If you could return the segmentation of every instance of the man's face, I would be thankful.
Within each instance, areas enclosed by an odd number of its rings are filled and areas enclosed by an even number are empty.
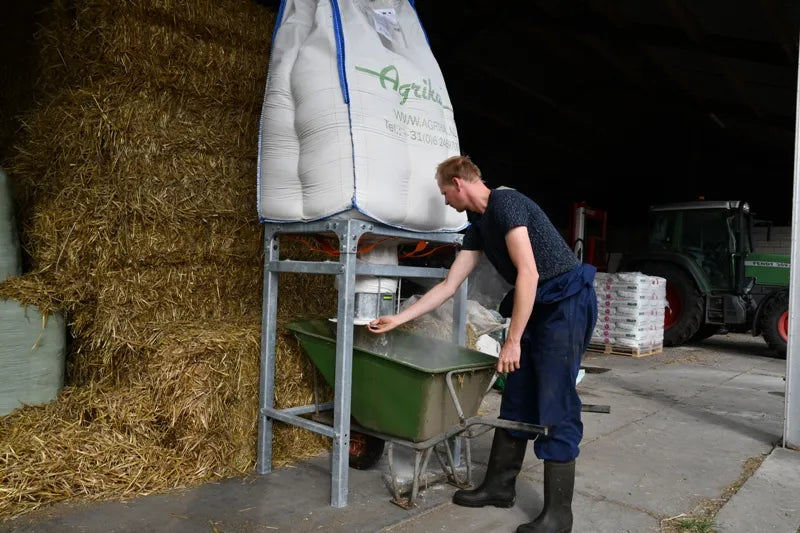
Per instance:
[[[439,184],[440,191],[444,198],[445,204],[454,208],[459,212],[463,212],[465,209],[464,201],[461,192],[455,182],[451,182],[445,185]]]

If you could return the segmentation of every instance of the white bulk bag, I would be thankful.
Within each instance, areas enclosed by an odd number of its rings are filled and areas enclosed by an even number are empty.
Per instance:
[[[422,231],[456,231],[466,226],[466,215],[445,206],[435,180],[435,166],[447,157],[460,154],[453,111],[441,71],[431,51],[413,5],[406,0],[282,0],[274,32],[260,126],[258,176],[258,211],[262,221],[310,221],[345,212],[346,216],[372,219],[400,228]]]

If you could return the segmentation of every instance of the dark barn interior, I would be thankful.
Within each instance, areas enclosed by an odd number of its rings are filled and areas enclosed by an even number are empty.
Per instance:
[[[521,4],[474,1],[446,2],[422,0],[415,3],[453,99],[462,149],[481,166],[489,184],[514,186],[534,197],[561,227],[567,226],[571,201],[583,201],[607,211],[611,226],[636,226],[642,221],[650,204],[698,199],[748,200],[757,214],[779,226],[790,224],[797,65],[797,39],[800,26],[800,3],[787,0],[752,0],[743,2],[667,0],[603,2],[599,0],[572,1],[538,0]]]
[[[789,0],[749,0],[744,2],[667,0],[617,2],[537,0],[520,4],[477,1],[418,0],[414,3],[449,87],[463,152],[472,156],[491,186],[512,185],[535,198],[562,229],[568,227],[572,202],[581,201],[607,211],[611,228],[634,228],[643,222],[649,204],[701,198],[748,200],[758,216],[781,226],[790,224],[800,3]],[[32,35],[36,27],[36,12],[46,1],[5,5],[1,68],[4,88],[0,97],[0,119],[7,123],[32,103],[33,67]],[[14,138],[7,127],[0,141],[0,155],[8,153]],[[276,0],[259,0],[277,8]]]

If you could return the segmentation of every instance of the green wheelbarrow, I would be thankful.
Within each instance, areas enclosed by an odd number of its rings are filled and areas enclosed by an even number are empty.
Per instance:
[[[433,451],[441,466],[444,477],[451,483],[464,489],[473,486],[469,440],[496,427],[547,435],[548,427],[490,417],[478,416],[478,410],[495,377],[496,358],[452,343],[397,330],[384,334],[375,334],[357,325],[354,329],[351,398],[351,415],[350,466],[362,469],[372,467],[382,456],[385,443],[389,443],[388,458],[394,503],[408,509],[414,506],[421,480]],[[336,350],[336,324],[326,320],[305,320],[287,325],[329,385],[334,385]],[[394,443],[414,451],[414,470],[410,488],[400,489],[393,462],[393,447]],[[466,476],[460,476],[456,467],[456,437],[464,437]],[[318,421],[333,424],[329,411],[314,415]]]

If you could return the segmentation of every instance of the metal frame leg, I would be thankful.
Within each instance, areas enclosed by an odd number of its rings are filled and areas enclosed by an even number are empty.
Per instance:
[[[265,258],[263,280],[263,303],[262,312],[260,377],[259,388],[259,410],[257,454],[257,472],[262,475],[272,471],[272,449],[273,427],[272,419],[264,413],[264,408],[274,408],[275,356],[277,313],[278,281],[278,273],[269,270],[269,263],[279,258],[279,242],[277,234],[264,229],[264,242]]]
[[[466,328],[467,322],[466,315],[467,303],[468,281],[466,278],[457,291],[453,298],[453,342],[461,346],[466,346]]]
[[[467,336],[467,308],[468,280],[466,278],[453,297],[453,342],[461,346],[466,346]],[[455,437],[453,452],[455,466],[460,466],[462,453],[462,437]]]
[[[396,474],[394,468],[394,445],[390,440],[387,447],[387,455],[390,479],[392,486],[393,497],[392,502],[404,508],[404,502],[400,495],[399,489],[398,487]]]
[[[340,271],[337,276],[338,282],[337,340],[336,355],[334,410],[334,433],[332,453],[331,506],[339,508],[347,506],[348,490],[352,368],[353,329],[354,311],[354,292],[356,277],[356,264],[357,244],[361,233],[356,233],[354,221],[350,220],[339,230],[340,258]]]

